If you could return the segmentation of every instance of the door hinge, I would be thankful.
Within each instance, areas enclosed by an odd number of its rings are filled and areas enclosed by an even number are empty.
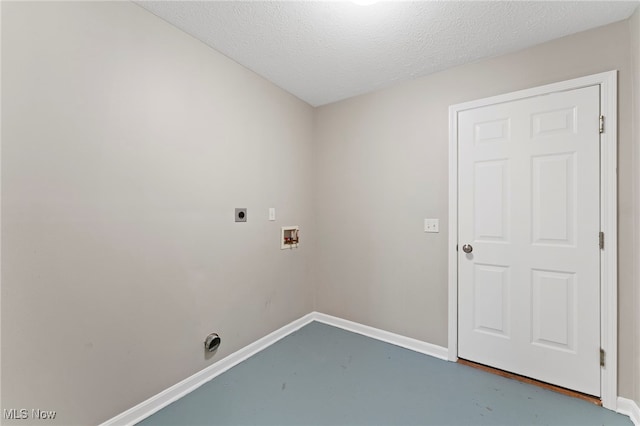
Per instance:
[[[602,115],[600,115],[599,120],[599,133],[604,133],[604,123],[605,117]]]
[[[599,234],[599,247],[602,251],[604,248],[604,232],[601,231]]]
[[[605,359],[606,355],[604,349],[600,348],[600,366],[603,367],[605,366]]]

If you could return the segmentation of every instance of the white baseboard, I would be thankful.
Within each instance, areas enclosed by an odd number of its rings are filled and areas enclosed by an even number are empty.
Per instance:
[[[443,347],[354,322],[318,312],[312,312],[292,322],[220,360],[208,367],[111,419],[99,426],[127,426],[134,425],[228,370],[297,330],[314,321],[337,327],[414,351],[448,361],[448,349]],[[640,408],[633,400],[617,397],[617,412],[630,417],[635,426],[640,426]]]
[[[337,327],[369,337],[427,355],[444,360],[448,360],[448,349],[440,346],[428,343],[415,339],[393,333],[340,318],[317,312],[312,312],[312,318],[316,321]]]
[[[125,426],[134,425],[201,386],[231,368],[313,321],[313,312],[294,321],[229,355],[206,368],[122,413],[104,422],[99,426]]]
[[[340,318],[316,312],[311,312],[222,359],[182,381],[101,424],[100,426],[127,426],[134,425],[175,401],[188,394],[212,379],[299,329],[312,322],[316,321],[373,338],[382,341],[441,359],[447,360],[448,350],[442,347]]]
[[[640,406],[633,400],[621,397],[617,397],[617,412],[621,414],[628,415],[635,426],[640,426]]]

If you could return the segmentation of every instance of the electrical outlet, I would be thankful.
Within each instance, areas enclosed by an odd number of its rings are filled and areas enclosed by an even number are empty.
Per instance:
[[[438,233],[439,231],[439,219],[425,219],[424,222],[424,232],[431,233]]]
[[[236,208],[235,211],[235,222],[246,222],[247,220],[247,208]]]

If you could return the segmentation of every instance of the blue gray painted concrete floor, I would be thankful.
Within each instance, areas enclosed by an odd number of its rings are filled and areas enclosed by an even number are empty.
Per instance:
[[[461,365],[437,359],[330,326],[313,322],[238,365],[143,421],[140,425],[377,425],[631,425],[629,418],[581,400]]]

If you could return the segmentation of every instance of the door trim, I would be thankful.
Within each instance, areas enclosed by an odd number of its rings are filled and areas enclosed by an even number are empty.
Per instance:
[[[605,118],[604,131],[600,136],[600,226],[606,237],[604,248],[600,253],[601,285],[600,297],[601,327],[601,348],[606,352],[606,366],[601,368],[601,397],[604,408],[616,410],[617,405],[617,163],[617,70],[602,73],[482,99],[449,106],[449,233],[448,256],[448,361],[458,361],[458,272],[457,255],[458,233],[458,113],[465,110],[596,85],[600,85],[600,105],[601,113]],[[594,235],[594,244],[597,244],[597,235]]]

